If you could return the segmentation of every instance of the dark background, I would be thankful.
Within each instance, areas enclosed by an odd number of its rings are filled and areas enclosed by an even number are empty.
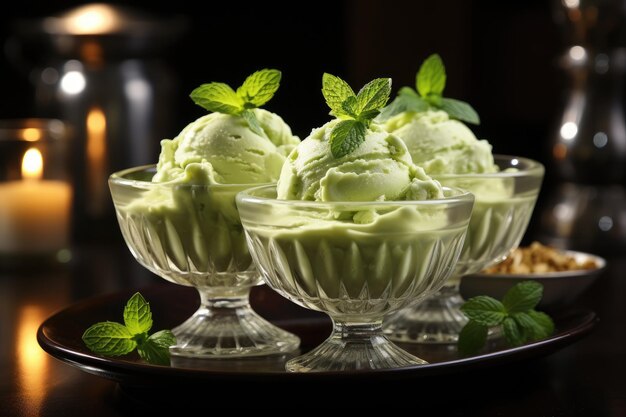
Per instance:
[[[322,73],[327,72],[340,76],[356,89],[375,77],[392,77],[394,94],[403,85],[413,86],[420,63],[431,53],[440,53],[446,65],[448,80],[444,95],[470,102],[481,116],[481,126],[470,126],[478,137],[489,140],[495,153],[517,155],[537,159],[547,167],[544,183],[529,229],[529,236],[537,224],[541,205],[554,178],[550,149],[569,83],[568,76],[558,65],[559,58],[571,45],[557,19],[558,12],[564,10],[560,0],[528,0],[521,2],[481,0],[394,1],[390,0],[354,0],[299,2],[290,3],[280,2],[163,2],[137,0],[109,3],[132,7],[153,17],[165,19],[179,17],[186,19],[187,29],[179,39],[169,45],[157,45],[158,57],[170,68],[177,85],[170,108],[173,122],[154,136],[154,142],[173,137],[187,124],[206,112],[189,99],[188,94],[201,83],[220,81],[237,87],[249,73],[264,67],[281,69],[283,73],[281,87],[275,97],[264,107],[281,115],[301,139],[330,118],[320,90]],[[34,104],[34,89],[27,70],[16,68],[3,52],[0,56],[0,118],[50,116],[39,112]],[[5,44],[18,23],[61,13],[85,2],[25,0],[4,5],[0,18],[0,43]],[[111,213],[110,220],[96,235],[121,239]],[[45,63],[46,54],[34,57]],[[613,0],[593,0],[602,4]],[[151,160],[158,159],[156,151]]]
[[[436,52],[442,56],[448,72],[447,96],[469,101],[477,110],[483,122],[473,129],[477,135],[490,141],[497,153],[512,153],[544,159],[553,118],[558,114],[564,75],[555,65],[556,59],[565,47],[553,18],[553,1],[531,0],[522,2],[441,0],[435,1],[328,1],[298,2],[283,8],[284,2],[166,2],[137,0],[111,3],[128,5],[155,16],[166,18],[178,15],[188,18],[188,30],[174,46],[163,51],[162,57],[174,72],[179,84],[177,102],[171,106],[178,122],[162,137],[173,137],[184,125],[204,113],[187,98],[189,91],[204,82],[219,81],[237,85],[250,73],[265,66],[283,70],[283,79],[280,91],[265,108],[280,114],[301,138],[330,118],[320,92],[322,72],[329,72],[344,78],[356,89],[375,77],[393,77],[394,93],[401,86],[414,84],[414,77],[420,63],[430,54]],[[13,67],[2,53],[0,57],[0,118],[33,116],[33,90],[27,75]],[[33,19],[55,14],[84,3],[72,1],[37,1],[27,0],[4,6],[0,15],[1,41],[11,35],[16,19]]]

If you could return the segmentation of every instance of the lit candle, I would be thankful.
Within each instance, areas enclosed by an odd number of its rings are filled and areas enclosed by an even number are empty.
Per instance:
[[[87,210],[93,216],[97,217],[101,216],[107,207],[108,199],[107,169],[106,164],[107,155],[106,142],[106,119],[102,110],[98,107],[92,107],[89,112],[86,119],[87,137],[86,147],[87,175]]]
[[[0,183],[0,253],[6,254],[15,253],[27,254],[44,253],[50,253],[69,247],[70,215],[72,192],[68,183],[56,180],[43,180],[43,159],[39,149],[31,148],[24,155],[22,163],[22,180]]]

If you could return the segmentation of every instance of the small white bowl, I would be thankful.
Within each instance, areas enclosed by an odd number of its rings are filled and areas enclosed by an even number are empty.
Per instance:
[[[566,254],[574,257],[579,264],[590,259],[595,261],[597,268],[592,269],[542,273],[514,274],[477,273],[462,277],[460,288],[461,295],[466,299],[481,295],[487,295],[500,300],[509,289],[518,282],[531,280],[543,284],[544,290],[542,299],[537,308],[548,310],[560,309],[569,305],[585,292],[596,279],[606,269],[606,260],[599,256],[577,251],[562,251]]]

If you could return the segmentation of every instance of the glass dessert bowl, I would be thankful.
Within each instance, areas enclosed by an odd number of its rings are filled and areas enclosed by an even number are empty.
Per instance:
[[[461,251],[473,204],[473,194],[461,190],[446,188],[444,198],[431,200],[355,202],[323,202],[276,199],[276,186],[261,186],[242,191],[237,196],[237,204],[252,256],[266,283],[284,297],[306,308],[327,313],[333,321],[333,331],[327,340],[311,351],[288,361],[285,369],[295,372],[382,369],[424,364],[423,360],[407,353],[388,340],[382,332],[383,317],[413,303],[417,303],[437,290],[451,274]]]
[[[173,283],[195,287],[200,296],[200,307],[190,318],[172,330],[178,343],[170,348],[171,355],[212,358],[254,356],[291,352],[299,347],[299,338],[273,325],[254,312],[249,303],[249,293],[252,287],[264,283],[251,259],[235,202],[235,194],[257,184],[226,184],[196,185],[180,183],[150,182],[155,173],[155,165],[132,168],[111,174],[109,185],[121,231],[126,243],[136,260],[148,270]]]
[[[544,173],[544,166],[536,161],[521,157],[502,155],[494,155],[495,162],[499,168],[499,172],[476,174],[443,174],[431,176],[446,186],[457,187],[471,192],[475,197],[474,207],[462,252],[454,272],[441,289],[420,304],[411,306],[387,317],[384,324],[384,332],[392,341],[415,343],[456,343],[460,331],[468,320],[460,309],[464,301],[460,294],[459,288],[462,276],[475,273],[491,265],[504,260],[509,253],[518,246],[527,228],[542,184]]]

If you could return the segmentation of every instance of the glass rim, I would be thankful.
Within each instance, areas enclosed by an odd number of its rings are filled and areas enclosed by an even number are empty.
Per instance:
[[[263,185],[274,185],[277,183],[238,183],[228,184],[224,183],[206,184],[196,184],[182,183],[174,181],[159,182],[155,182],[143,180],[125,178],[126,175],[150,170],[156,168],[157,164],[153,163],[144,165],[136,166],[116,171],[109,175],[109,183],[123,186],[146,189],[162,187],[179,188],[193,188],[198,189],[202,188],[221,189],[226,190],[250,188]]]
[[[494,154],[494,160],[511,161],[517,161],[527,165],[528,166],[524,169],[509,172],[501,171],[490,173],[476,173],[454,174],[447,173],[445,174],[429,174],[432,178],[437,180],[446,179],[488,179],[492,178],[496,179],[522,177],[526,177],[534,175],[543,175],[545,171],[544,165],[538,161],[528,158],[519,156],[502,154]],[[513,164],[514,167],[517,164]]]
[[[474,194],[460,187],[455,187],[443,186],[443,190],[451,190],[459,194],[453,196],[435,199],[421,200],[396,200],[374,201],[321,201],[299,200],[287,200],[257,196],[250,194],[263,189],[277,188],[277,184],[267,184],[253,187],[242,191],[237,194],[236,200],[246,204],[265,205],[269,204],[282,206],[325,209],[330,208],[345,207],[350,209],[350,207],[359,207],[359,211],[364,207],[389,207],[412,206],[434,206],[444,204],[448,204],[473,203],[475,199]]]

